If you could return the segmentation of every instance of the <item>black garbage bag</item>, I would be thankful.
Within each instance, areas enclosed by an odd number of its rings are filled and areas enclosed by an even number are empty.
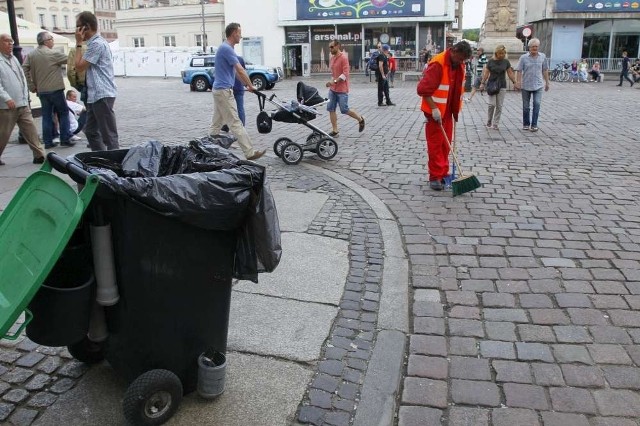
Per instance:
[[[267,183],[265,168],[256,163],[240,159],[232,153],[218,145],[204,143],[200,140],[194,140],[187,145],[169,146],[153,141],[124,150],[76,154],[75,158],[93,173],[101,175],[101,182],[113,193],[131,198],[160,214],[208,230],[234,230],[238,231],[234,277],[257,282],[257,273],[272,272],[278,265],[281,255],[280,229],[274,199]]]

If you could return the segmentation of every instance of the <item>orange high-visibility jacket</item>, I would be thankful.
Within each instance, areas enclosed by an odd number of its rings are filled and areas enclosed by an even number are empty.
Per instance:
[[[451,83],[455,84],[457,82],[451,82],[450,77],[450,67],[445,59],[447,51],[444,51],[431,59],[430,63],[436,62],[440,64],[443,71],[441,81],[439,86],[433,94],[432,99],[440,111],[442,116],[444,117],[449,95],[449,89]],[[428,114],[432,113],[431,108],[427,102],[426,97],[422,97],[421,110]],[[455,115],[462,109],[464,91],[461,90],[459,105],[458,110]],[[464,82],[466,77],[464,67],[462,67],[463,75],[462,81]]]

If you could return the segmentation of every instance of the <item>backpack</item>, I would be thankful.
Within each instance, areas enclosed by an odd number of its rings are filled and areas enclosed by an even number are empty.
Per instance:
[[[368,64],[369,69],[373,71],[378,71],[379,68],[378,63],[378,57],[380,53],[379,51],[376,51],[372,53],[370,58]]]

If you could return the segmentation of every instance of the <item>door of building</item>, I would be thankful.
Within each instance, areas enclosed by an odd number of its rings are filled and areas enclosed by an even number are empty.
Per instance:
[[[283,52],[285,68],[285,76],[290,77],[300,76],[309,77],[310,75],[310,60],[311,62],[310,46],[307,42],[306,44],[287,45],[283,48]]]
[[[311,61],[311,53],[310,44],[306,43],[308,44],[302,44],[302,74],[305,78],[310,76]]]

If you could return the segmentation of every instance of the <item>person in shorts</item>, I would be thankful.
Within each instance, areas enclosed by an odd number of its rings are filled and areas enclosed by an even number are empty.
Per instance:
[[[336,109],[339,106],[341,113],[349,116],[358,121],[359,125],[359,132],[363,131],[365,127],[365,121],[364,117],[348,107],[349,78],[349,62],[347,56],[340,49],[341,45],[338,40],[332,40],[329,44],[331,55],[329,66],[331,70],[332,80],[326,83],[326,87],[329,89],[327,109],[329,113],[332,129],[329,135],[336,138],[339,134]]]

